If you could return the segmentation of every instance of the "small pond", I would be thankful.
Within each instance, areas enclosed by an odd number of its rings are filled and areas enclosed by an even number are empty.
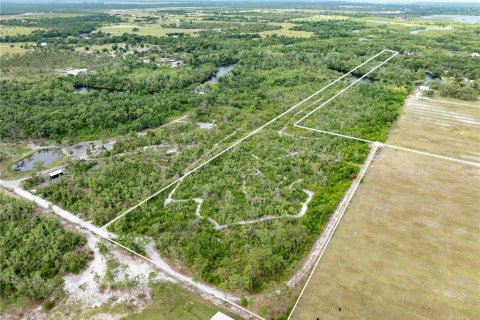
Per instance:
[[[376,82],[375,80],[368,78],[364,78],[359,81],[358,80],[362,77],[360,77],[353,75],[352,78],[352,82],[354,82],[358,81],[360,83],[371,83]]]
[[[453,28],[449,27],[428,27],[425,29],[421,29],[415,30],[410,32],[410,34],[414,35],[418,34],[422,32],[429,31],[441,31],[450,30]]]
[[[89,92],[93,90],[93,88],[85,86],[81,86],[79,87],[74,87],[74,93],[77,94],[85,93]]]
[[[219,67],[218,71],[208,80],[208,82],[215,83],[219,80],[218,79],[224,75],[232,70],[234,66],[233,64],[229,64],[229,65]]]
[[[465,15],[434,15],[430,16],[425,16],[421,18],[429,20],[436,19],[446,19],[462,23],[480,23],[480,16],[471,15],[473,16]]]
[[[441,77],[437,77],[433,74],[430,72],[426,72],[425,75],[424,81],[426,82],[430,82],[434,80],[441,80]]]
[[[376,80],[369,78],[364,78],[360,80],[359,80],[361,77],[354,75],[352,75],[350,79],[348,78],[342,80],[343,83],[353,83],[358,81],[358,83],[372,83],[377,82]]]
[[[426,72],[425,75],[425,82],[429,82],[434,80],[434,77],[432,73]]]
[[[42,162],[44,167],[48,165],[61,158],[61,151],[54,149],[47,150],[41,150],[34,153],[28,157],[18,161],[11,166],[14,171],[27,171],[32,170],[37,162]]]

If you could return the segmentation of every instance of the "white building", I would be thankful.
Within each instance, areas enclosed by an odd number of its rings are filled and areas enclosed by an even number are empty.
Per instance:
[[[51,180],[55,179],[63,175],[64,174],[62,169],[60,169],[53,171],[48,174],[50,179]]]
[[[234,320],[234,319],[226,315],[219,311],[210,319],[213,320]]]

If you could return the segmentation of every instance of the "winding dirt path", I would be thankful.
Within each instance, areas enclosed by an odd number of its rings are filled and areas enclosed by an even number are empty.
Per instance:
[[[285,218],[294,218],[294,219],[303,217],[306,213],[308,209],[308,205],[313,198],[314,192],[304,189],[303,190],[307,195],[307,199],[303,202],[298,214],[293,215],[287,214],[281,215],[279,216],[267,215],[257,219],[247,220],[241,220],[228,224],[221,224],[217,221],[210,217],[206,217],[201,215],[201,207],[204,200],[201,198],[196,198],[190,199],[197,203],[195,214],[198,218],[202,219],[206,219],[212,224],[213,224],[216,230],[220,230],[236,225],[242,225],[253,224],[266,221]],[[173,199],[174,194],[183,180],[179,180],[168,196],[164,202],[164,207],[171,203],[178,202],[186,202],[190,200],[186,199]],[[295,184],[298,180],[294,182]]]

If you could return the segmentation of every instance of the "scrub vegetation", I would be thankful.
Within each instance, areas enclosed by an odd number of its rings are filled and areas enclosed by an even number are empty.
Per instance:
[[[0,296],[6,305],[25,297],[33,300],[40,301],[56,297],[61,297],[62,291],[62,275],[69,273],[79,273],[88,261],[90,253],[82,249],[86,240],[77,234],[70,231],[63,230],[59,220],[51,217],[45,218],[35,212],[33,204],[0,193],[0,257]]]

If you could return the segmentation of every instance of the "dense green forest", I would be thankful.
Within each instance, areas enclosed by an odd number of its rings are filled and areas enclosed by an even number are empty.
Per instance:
[[[77,140],[136,131],[157,126],[165,122],[166,118],[183,113],[199,105],[206,106],[218,104],[217,95],[225,93],[214,90],[206,96],[195,95],[195,89],[206,81],[219,66],[236,63],[233,73],[238,80],[235,94],[243,99],[228,97],[231,101],[227,105],[240,108],[257,96],[252,89],[256,83],[272,79],[281,86],[277,65],[289,60],[290,68],[302,66],[318,69],[324,63],[332,70],[346,73],[358,60],[354,55],[365,56],[386,47],[400,51],[402,55],[384,70],[377,72],[372,76],[397,85],[408,85],[423,78],[423,73],[427,71],[438,77],[453,77],[456,81],[440,85],[438,92],[444,96],[472,100],[477,99],[480,92],[478,81],[462,83],[464,77],[474,81],[480,77],[477,58],[471,57],[472,53],[480,50],[475,40],[479,35],[478,27],[458,26],[459,32],[433,37],[409,34],[415,27],[391,28],[386,25],[375,27],[360,22],[345,20],[295,21],[296,25],[292,30],[312,31],[315,35],[309,40],[279,36],[253,39],[249,36],[259,30],[241,31],[230,28],[219,31],[208,29],[196,37],[188,36],[177,38],[130,34],[114,35],[99,33],[65,39],[61,34],[54,35],[47,41],[60,48],[47,47],[19,56],[11,57],[2,63],[2,73],[27,76],[46,70],[52,71],[64,67],[92,67],[89,74],[75,77],[51,78],[39,82],[21,81],[4,81],[0,83],[1,104],[0,136],[4,139],[45,138],[58,141]],[[6,20],[8,24],[37,25],[47,29],[71,32],[65,26],[110,24],[122,18],[108,15],[88,15],[79,17],[18,20]],[[125,56],[123,60],[106,58],[101,56],[87,57],[71,50],[79,46],[89,46],[124,43],[134,49],[137,54]],[[184,66],[174,69],[152,63],[146,64],[140,60],[146,57],[153,61],[162,57],[182,59]],[[30,35],[4,36],[0,41],[43,41],[45,37],[37,33]],[[75,95],[73,86],[94,88],[89,94]],[[136,46],[154,46],[160,50],[138,53]],[[270,15],[270,20],[286,20],[291,15]],[[290,82],[307,81],[290,77]],[[206,20],[220,17],[212,14]],[[243,16],[242,24],[250,18]],[[258,69],[265,70],[264,74],[259,74]],[[269,61],[273,56],[277,61]],[[267,19],[262,16],[256,19]]]
[[[61,294],[62,274],[81,272],[89,257],[89,252],[82,249],[85,239],[73,232],[63,230],[59,220],[55,218],[45,218],[35,212],[33,204],[0,193],[0,296],[6,303],[13,302],[20,297],[27,297],[38,301],[49,298],[53,294]]]

